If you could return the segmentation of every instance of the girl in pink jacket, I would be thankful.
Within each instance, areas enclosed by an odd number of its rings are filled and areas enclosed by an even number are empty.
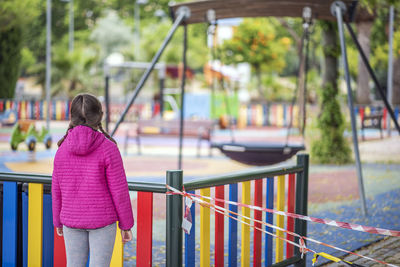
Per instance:
[[[88,94],[79,94],[71,101],[71,120],[66,134],[58,143],[59,148],[55,156],[52,180],[52,192],[53,222],[59,235],[64,236],[67,258],[67,266],[86,266],[90,248],[90,266],[109,266],[113,250],[116,232],[116,220],[122,234],[122,241],[126,242],[132,239],[131,229],[134,224],[128,186],[120,153],[114,139],[103,130],[101,123],[103,113],[101,103],[95,96]]]

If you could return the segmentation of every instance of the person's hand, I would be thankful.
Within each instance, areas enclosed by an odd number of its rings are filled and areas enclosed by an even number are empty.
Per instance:
[[[62,228],[57,227],[56,230],[56,231],[58,235],[59,236],[63,236],[63,228],[61,227]]]
[[[125,243],[131,241],[132,239],[132,234],[131,230],[121,230],[122,240],[122,241],[125,245]]]

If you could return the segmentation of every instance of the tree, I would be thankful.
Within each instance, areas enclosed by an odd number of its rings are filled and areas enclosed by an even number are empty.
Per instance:
[[[191,68],[198,69],[202,69],[207,59],[208,49],[206,43],[206,34],[207,26],[204,24],[197,24],[188,26],[188,48],[187,52],[188,64]],[[164,21],[163,23],[154,24],[143,27],[141,46],[141,51],[143,51],[143,56],[145,60],[150,61],[158,50],[167,33],[171,27],[172,23]],[[178,29],[165,50],[160,60],[161,61],[171,64],[179,64],[182,60],[183,29]]]
[[[284,56],[291,44],[291,39],[287,37],[276,38],[275,26],[271,23],[271,19],[261,18],[256,19],[244,19],[243,21],[234,31],[232,39],[225,41],[221,48],[221,59],[224,64],[233,64],[245,62],[249,63],[253,68],[257,77],[258,85],[257,87],[260,97],[265,97],[265,94],[262,88],[261,70],[268,72],[280,72],[285,66]]]
[[[322,43],[324,59],[324,65],[323,82],[320,94],[320,112],[317,123],[320,133],[318,137],[313,138],[311,152],[315,161],[320,163],[329,164],[343,164],[350,162],[350,148],[343,136],[344,128],[344,122],[339,103],[337,99],[338,91],[338,86],[337,82],[338,76],[338,57],[340,54],[339,47],[337,43],[336,23],[324,21],[320,21],[323,33],[323,43]]]
[[[23,44],[23,32],[24,26],[28,24],[36,16],[36,12],[34,8],[36,1],[13,0],[2,0],[0,4],[0,82],[1,87],[0,94],[0,98],[14,98],[15,86],[20,73],[21,51]]]
[[[363,50],[368,58],[370,57],[370,50],[374,51],[371,61],[378,61],[384,59],[378,54],[384,50],[388,51],[387,47],[388,37],[386,34],[387,21],[389,6],[394,5],[397,10],[400,6],[399,1],[393,0],[361,0],[361,7],[373,14],[378,18],[373,21],[363,21],[357,23],[358,39]],[[356,102],[360,104],[366,104],[370,103],[370,90],[369,85],[370,77],[364,63],[359,55],[358,64],[358,70],[356,96]],[[394,71],[394,84],[393,89],[394,96],[393,98],[395,104],[396,102],[396,95],[400,96],[400,78],[398,78],[400,73],[400,60],[397,54],[395,52]],[[376,72],[382,85],[386,84],[387,61],[385,66],[378,64],[374,67],[377,67]],[[397,99],[398,103],[400,103],[400,99]]]
[[[394,31],[393,48],[394,61],[393,66],[393,104],[400,104],[400,29],[395,32]],[[375,49],[374,54],[371,60],[371,63],[374,69],[378,70],[378,74],[381,78],[381,81],[383,85],[386,83],[386,72],[388,64],[388,49],[389,51],[388,42],[380,45]]]
[[[358,55],[358,73],[357,77],[356,100],[357,104],[370,104],[370,89],[369,85],[370,77],[367,69],[362,59],[361,60],[361,55]],[[370,37],[373,21],[363,21],[357,23],[357,38],[367,58],[371,57],[370,56]]]
[[[115,11],[109,10],[106,13],[105,17],[101,18],[97,21],[96,25],[91,33],[90,38],[97,43],[98,43],[101,49],[101,56],[100,54],[101,61],[113,52],[117,52],[125,46],[132,44],[133,40],[133,34],[130,27],[124,23]]]

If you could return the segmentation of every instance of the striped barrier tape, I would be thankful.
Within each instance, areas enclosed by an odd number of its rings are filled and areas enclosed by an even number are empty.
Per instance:
[[[282,240],[300,248],[301,253],[311,252],[316,253],[316,252],[306,247],[305,243],[302,239],[303,237],[295,233],[290,232],[285,229],[267,223],[262,221],[256,220],[252,218],[239,214],[216,205],[205,201],[195,196],[191,196],[185,192],[182,192],[168,185],[165,187],[174,192],[167,192],[167,195],[182,195],[189,198],[193,201],[198,203],[199,205],[210,208],[212,210],[227,217],[231,218],[243,224],[245,224],[255,229]],[[241,217],[248,220],[258,222],[268,226],[291,234],[300,238],[299,244],[276,235],[263,229],[257,227],[237,218],[233,216],[228,214],[229,213]]]
[[[314,266],[317,261],[318,257],[321,256],[334,262],[339,263],[344,263],[349,266],[357,267],[361,267],[363,266],[347,261],[346,261],[331,255],[323,252],[319,253],[315,253],[313,258],[312,261],[312,265]]]
[[[187,194],[199,197],[205,198],[212,201],[217,201],[242,207],[246,207],[251,209],[256,210],[272,213],[279,215],[300,219],[312,222],[315,222],[328,225],[346,229],[356,230],[357,231],[383,235],[389,236],[400,237],[400,231],[396,230],[391,230],[374,227],[355,224],[345,222],[341,222],[329,219],[325,219],[317,218],[309,216],[286,212],[272,209],[264,208],[260,207],[227,200],[202,196],[184,192]]]
[[[189,198],[194,201],[203,206],[205,206],[215,211],[216,212],[233,219],[243,224],[249,225],[251,227],[255,229],[275,237],[300,248],[302,255],[308,252],[313,252],[315,261],[316,261],[317,254],[331,260],[327,255],[333,258],[340,259],[330,255],[326,253],[318,253],[306,247],[304,241],[305,240],[337,250],[376,262],[382,264],[393,267],[400,267],[393,264],[388,263],[359,254],[337,247],[316,240],[308,237],[301,236],[295,233],[263,221],[257,220],[232,211],[208,202],[202,200],[201,198],[207,199],[213,201],[218,201],[231,202],[230,204],[236,203],[236,205],[259,210],[260,207],[229,201],[226,201],[222,199],[212,198],[180,191],[168,185],[165,186],[172,191],[166,194],[175,194],[182,195]],[[267,231],[254,226],[229,214],[229,213],[240,217],[269,227],[277,230],[282,231],[299,238],[299,244],[285,239]],[[347,261],[339,260],[351,266],[361,266]]]

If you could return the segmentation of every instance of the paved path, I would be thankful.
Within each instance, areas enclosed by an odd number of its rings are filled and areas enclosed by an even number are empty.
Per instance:
[[[383,261],[391,264],[400,265],[400,241],[399,237],[387,237],[377,242],[356,251],[357,254],[368,256],[372,258],[379,259]],[[365,266],[377,267],[382,265],[354,255],[350,255],[346,257],[345,256],[344,260],[355,263],[360,265]],[[344,264],[329,263],[324,265],[324,267],[343,266],[349,266]]]

